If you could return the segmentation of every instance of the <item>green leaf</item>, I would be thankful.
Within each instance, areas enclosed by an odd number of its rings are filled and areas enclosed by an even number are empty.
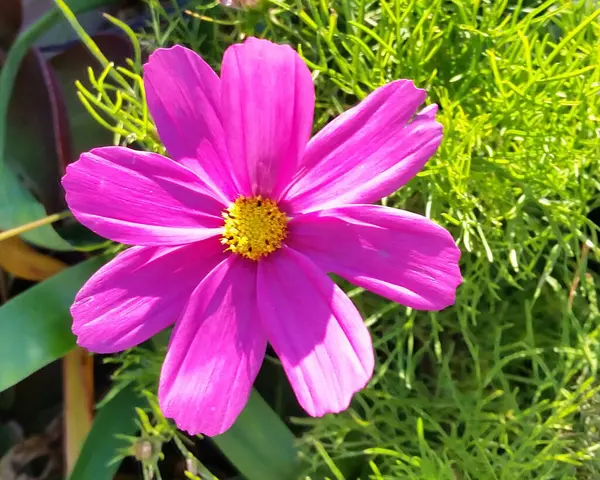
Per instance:
[[[0,161],[0,230],[8,230],[48,216],[45,209],[35,198],[32,193],[23,187],[14,173],[8,168],[3,169]],[[26,240],[36,245],[54,250],[63,251],[73,250],[72,246],[57,234],[51,225],[45,225],[20,235]]]
[[[91,10],[99,7],[107,5],[116,3],[121,0],[65,0],[71,10],[76,14]]]
[[[53,77],[51,68],[40,52],[31,48],[21,63],[7,113],[7,132],[4,159],[8,168],[17,175],[20,181],[45,208],[48,213],[55,213],[65,209],[64,194],[60,184],[60,179],[64,172],[64,166],[70,160],[72,149],[63,97]]]
[[[45,217],[47,213],[44,208],[22,184],[12,170],[4,164],[7,151],[5,140],[7,132],[8,109],[15,79],[21,63],[29,47],[38,36],[59,17],[57,12],[50,12],[39,20],[19,36],[7,56],[4,64],[0,73],[0,229],[7,230]],[[51,226],[45,226],[22,237],[37,245],[56,250],[70,250],[71,246],[60,237]]]
[[[295,437],[279,417],[254,389],[247,405],[230,430],[211,439],[227,457],[231,462],[247,480],[296,480],[301,472],[298,457],[297,450],[294,443]]]
[[[51,362],[63,356],[75,347],[75,338],[70,330],[72,321],[69,309],[77,292],[83,284],[105,261],[101,256],[85,261],[58,274],[36,285],[10,300],[0,308],[0,391],[5,390]]]
[[[15,80],[22,61],[28,50],[38,38],[61,18],[60,11],[55,6],[19,35],[7,55],[0,74],[0,197],[3,207],[0,211],[0,228],[8,229],[46,217],[46,211],[18,180],[14,174],[5,164],[7,129],[7,114]],[[80,13],[97,7],[115,2],[115,0],[70,0],[68,4],[74,13]],[[33,242],[44,247],[54,249],[56,245],[62,243],[60,250],[66,250],[69,244],[61,240],[56,233],[48,244],[46,236],[40,234],[34,239],[28,238]],[[53,231],[51,227],[47,227],[44,232]],[[7,198],[10,206],[6,206]]]
[[[135,408],[141,405],[142,399],[130,385],[119,392],[99,409],[96,415],[90,431],[84,444],[69,480],[112,480],[119,466],[119,462],[114,461],[119,451],[127,447],[130,443],[120,435],[132,435],[137,431]]]

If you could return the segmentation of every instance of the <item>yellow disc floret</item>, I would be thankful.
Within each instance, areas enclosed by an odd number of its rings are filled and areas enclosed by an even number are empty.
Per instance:
[[[259,196],[247,197],[241,196],[223,213],[224,223],[224,232],[221,242],[229,247],[225,250],[230,251],[252,260],[256,261],[280,248],[282,241],[286,238],[288,217],[278,208],[276,203],[270,199]]]

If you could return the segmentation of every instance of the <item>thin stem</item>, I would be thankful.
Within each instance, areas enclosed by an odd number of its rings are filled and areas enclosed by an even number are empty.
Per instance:
[[[48,216],[43,218],[14,228],[0,233],[0,242],[13,237],[27,232],[43,226],[48,225],[68,217],[73,214],[67,210],[62,212]]]

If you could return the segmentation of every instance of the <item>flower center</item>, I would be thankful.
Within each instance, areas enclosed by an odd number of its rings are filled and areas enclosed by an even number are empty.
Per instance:
[[[223,212],[224,224],[224,232],[221,241],[224,245],[228,245],[227,250],[255,261],[274,252],[281,247],[281,243],[286,237],[288,219],[272,200],[259,195],[251,198],[241,196]]]

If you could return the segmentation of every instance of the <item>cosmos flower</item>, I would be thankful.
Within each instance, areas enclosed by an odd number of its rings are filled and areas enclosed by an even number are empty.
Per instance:
[[[79,221],[101,236],[132,246],[98,271],[79,292],[71,309],[78,343],[92,352],[107,353],[131,348],[174,324],[159,383],[159,402],[164,413],[190,434],[218,435],[228,429],[245,406],[269,342],[280,359],[300,404],[312,417],[346,409],[354,393],[364,387],[373,373],[374,357],[370,335],[354,304],[328,276],[331,272],[391,300],[417,309],[438,310],[455,303],[455,291],[460,282],[459,251],[448,231],[420,215],[370,204],[396,191],[422,168],[441,143],[442,126],[435,121],[436,105],[417,112],[427,95],[410,81],[400,80],[381,87],[311,137],[315,97],[311,73],[292,48],[252,38],[229,48],[224,55],[220,78],[199,55],[180,46],[155,51],[145,66],[144,79],[148,106],[170,157],[119,147],[98,148],[84,154],[69,168],[63,180],[69,206]]]

